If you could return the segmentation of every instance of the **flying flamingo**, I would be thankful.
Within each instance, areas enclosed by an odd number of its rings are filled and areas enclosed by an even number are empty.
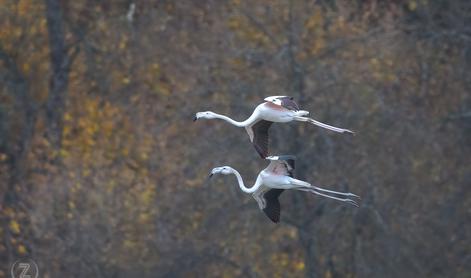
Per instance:
[[[270,156],[265,159],[272,160],[266,169],[261,171],[258,176],[254,185],[248,189],[245,185],[242,178],[238,171],[228,166],[213,168],[209,176],[210,178],[215,174],[220,174],[227,175],[234,174],[242,191],[246,193],[250,193],[258,203],[260,209],[267,215],[269,219],[276,223],[280,221],[280,204],[278,198],[283,191],[287,189],[293,189],[307,192],[337,200],[358,207],[357,202],[347,197],[360,197],[352,193],[346,193],[329,190],[314,186],[304,181],[293,178],[293,171],[295,167],[295,157],[290,155],[283,156]],[[338,197],[329,195],[329,193]]]
[[[268,131],[273,122],[282,122],[280,123],[295,121],[307,122],[336,132],[353,134],[353,132],[349,130],[336,127],[325,124],[305,116],[309,114],[309,111],[299,110],[299,107],[292,97],[284,96],[270,96],[263,100],[267,101],[257,106],[251,116],[244,121],[240,122],[234,120],[226,116],[209,111],[196,113],[194,120],[195,121],[201,118],[208,119],[222,119],[238,127],[245,127],[250,139],[258,154],[263,158],[268,157]]]

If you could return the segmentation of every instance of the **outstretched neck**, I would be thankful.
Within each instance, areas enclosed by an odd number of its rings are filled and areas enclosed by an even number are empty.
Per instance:
[[[237,170],[233,169],[233,173],[236,177],[239,184],[240,189],[244,192],[247,193],[254,193],[261,185],[261,183],[258,178],[256,182],[252,187],[249,188],[245,187],[243,180],[240,174]]]
[[[256,109],[249,118],[242,122],[236,121],[224,115],[218,114],[213,112],[214,117],[219,119],[224,120],[232,124],[233,125],[240,127],[244,127],[248,126],[252,124],[257,120],[258,116],[258,112]]]

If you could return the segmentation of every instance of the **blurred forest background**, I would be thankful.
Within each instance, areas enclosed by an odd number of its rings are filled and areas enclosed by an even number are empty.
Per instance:
[[[31,257],[38,263],[41,277],[453,277],[471,277],[471,2],[467,0],[399,0],[395,1],[299,0],[205,1],[0,0],[0,277],[9,277],[9,267],[19,257]],[[239,170],[250,185],[266,162],[258,158],[244,131],[221,121],[192,121],[195,112],[210,110],[242,120],[268,95],[291,95],[317,120],[356,131],[356,137],[343,136],[304,123],[276,124],[271,128],[271,154],[295,154],[298,158],[296,176],[312,183],[362,195],[362,206],[357,209],[300,192],[286,192],[280,197],[283,209],[280,225],[271,224],[251,197],[240,192],[233,177],[219,177],[205,185],[207,175],[214,166],[229,165]]]

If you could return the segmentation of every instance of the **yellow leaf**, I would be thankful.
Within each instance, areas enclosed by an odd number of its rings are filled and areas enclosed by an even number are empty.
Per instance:
[[[65,114],[64,112],[64,120],[66,121],[70,121],[72,118],[71,114],[66,112]]]
[[[71,131],[71,127],[66,125],[63,127],[63,135],[66,136],[70,135]]]
[[[147,213],[143,213],[139,215],[138,219],[139,223],[143,225],[147,223],[149,221],[150,217],[151,216]]]
[[[378,59],[376,58],[372,58],[371,60],[370,58],[370,63],[373,65],[378,65],[379,63]]]
[[[130,249],[134,247],[136,245],[130,240],[125,240],[124,239],[123,244],[125,248],[129,248]]]
[[[296,269],[301,271],[304,270],[305,266],[304,262],[300,261],[302,262],[297,262],[295,266]]]
[[[314,13],[307,21],[305,24],[305,27],[308,29],[314,28],[315,27],[320,26],[323,21],[322,15],[319,9],[317,9]]]
[[[2,153],[0,153],[0,161],[5,161],[7,159],[7,155]]]
[[[27,251],[24,245],[19,245],[18,248],[18,253],[22,255],[26,254]]]
[[[28,14],[29,9],[30,5],[30,1],[19,1],[18,8],[18,13],[20,17],[22,17]]]
[[[68,205],[70,209],[75,209],[75,205],[74,202],[70,201],[69,200]]]
[[[231,19],[230,17],[228,24],[230,28],[235,29],[239,28],[240,26],[240,22],[239,18],[233,17]]]
[[[142,160],[147,160],[148,158],[148,154],[144,152],[143,153],[142,152],[140,156]]]
[[[9,225],[10,229],[13,233],[18,234],[20,233],[20,226],[16,220],[11,220]]]
[[[409,10],[413,11],[416,10],[417,6],[417,2],[415,1],[410,1],[408,4],[408,6]]]
[[[81,174],[85,177],[88,177],[91,173],[90,169],[86,168],[82,171],[84,172]]]
[[[67,158],[69,156],[69,152],[63,149],[62,148],[59,152],[59,155],[64,158]]]
[[[23,63],[22,68],[25,73],[29,73],[30,69],[30,64],[28,63]]]

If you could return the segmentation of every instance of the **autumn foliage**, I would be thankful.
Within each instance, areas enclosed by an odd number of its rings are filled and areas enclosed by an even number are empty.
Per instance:
[[[324,1],[282,0],[182,1],[0,0],[0,278],[9,276],[9,266],[19,257],[31,257],[38,263],[41,277],[469,277],[471,273],[471,213],[471,150],[471,2],[463,0],[451,1],[404,0],[398,1]],[[195,112],[210,110],[243,120],[263,98],[272,95],[291,95],[318,120],[357,131],[354,137],[342,136],[303,123],[275,124],[270,131],[272,153],[297,155],[296,176],[309,182],[362,195],[362,206],[356,209],[299,192],[283,193],[281,223],[275,226],[260,212],[255,200],[239,191],[233,177],[205,181],[211,168],[227,164],[239,170],[249,184],[266,164],[252,149],[245,132],[220,121],[191,121]]]

